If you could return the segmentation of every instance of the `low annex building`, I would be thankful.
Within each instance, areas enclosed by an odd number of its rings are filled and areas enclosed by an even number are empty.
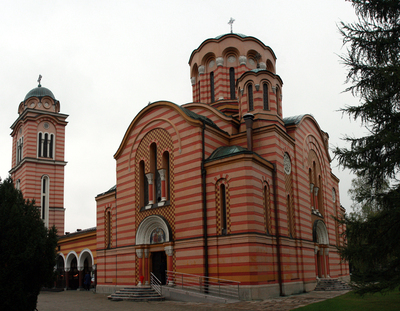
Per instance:
[[[231,33],[206,40],[190,54],[189,63],[193,102],[180,106],[168,101],[154,102],[143,108],[132,120],[115,154],[117,179],[114,187],[96,197],[97,209],[97,227],[91,231],[71,234],[60,240],[59,268],[69,272],[75,259],[78,271],[96,270],[97,276],[96,288],[98,292],[112,292],[121,287],[137,285],[141,281],[148,282],[152,271],[165,285],[175,281],[166,279],[165,270],[240,281],[240,294],[243,299],[258,299],[313,290],[318,277],[349,278],[348,264],[341,261],[336,249],[343,241],[341,234],[343,230],[334,219],[346,211],[340,206],[338,178],[331,172],[328,137],[311,114],[284,117],[282,96],[283,82],[276,70],[276,57],[272,49],[255,37]],[[32,135],[31,152],[38,154],[40,135]],[[14,149],[18,155],[19,128],[13,124]],[[85,247],[84,234],[91,233],[90,247]],[[18,164],[14,163],[13,172],[18,173]]]

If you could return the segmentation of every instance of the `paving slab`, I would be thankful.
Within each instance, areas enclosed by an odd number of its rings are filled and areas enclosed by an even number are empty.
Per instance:
[[[229,304],[211,303],[179,302],[175,301],[153,302],[112,301],[107,299],[108,295],[85,291],[41,292],[38,298],[37,311],[83,311],[87,310],[106,311],[110,310],[117,311],[139,310],[148,311],[179,311],[188,310],[193,311],[218,310],[222,309],[229,310],[252,310],[257,311],[262,310],[281,311],[292,310],[296,308],[335,297],[348,292],[346,289],[345,291],[315,292],[317,291],[302,294],[282,297],[257,301],[243,301]]]

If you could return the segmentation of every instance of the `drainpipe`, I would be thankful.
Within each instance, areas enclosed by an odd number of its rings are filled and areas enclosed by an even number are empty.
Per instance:
[[[204,272],[205,278],[209,276],[208,254],[208,247],[207,226],[207,215],[206,194],[206,179],[205,158],[205,123],[203,119],[202,124],[203,122],[202,135],[202,157],[201,168],[202,184],[203,206],[203,230],[204,234],[203,239],[204,237],[204,260],[205,274]]]
[[[253,123],[254,115],[250,113],[246,113],[243,117],[243,118],[245,121],[246,128],[247,142],[247,147],[249,151],[253,151]]]
[[[273,172],[273,188],[274,194],[273,193],[274,206],[275,216],[276,238],[277,255],[278,267],[278,277],[280,296],[284,296],[283,292],[282,279],[281,258],[280,240],[279,223],[279,219],[277,200],[277,171],[276,164],[273,164],[274,167]]]

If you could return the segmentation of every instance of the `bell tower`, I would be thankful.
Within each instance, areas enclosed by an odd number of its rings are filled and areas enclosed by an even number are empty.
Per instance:
[[[40,84],[41,76],[39,76],[39,85],[28,93],[19,105],[18,112],[19,116],[11,126],[12,146],[12,167],[10,174],[17,188],[21,190],[25,199],[34,200],[40,210],[40,214],[46,226],[50,228],[55,225],[58,231],[58,235],[64,235],[64,168],[67,163],[64,159],[65,145],[65,128],[67,124],[66,120],[68,115],[60,113],[60,103],[51,91]]]

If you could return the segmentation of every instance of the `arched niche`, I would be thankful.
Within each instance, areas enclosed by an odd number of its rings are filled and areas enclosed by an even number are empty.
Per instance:
[[[314,222],[313,229],[313,241],[319,244],[320,245],[328,245],[329,243],[329,241],[327,229],[325,223],[321,220],[317,220]]]
[[[172,236],[170,227],[166,219],[161,216],[157,215],[153,215],[145,218],[141,223],[138,228],[136,235],[136,245],[151,244],[151,235],[155,229],[159,228],[163,230],[165,237],[164,242],[170,242]]]

